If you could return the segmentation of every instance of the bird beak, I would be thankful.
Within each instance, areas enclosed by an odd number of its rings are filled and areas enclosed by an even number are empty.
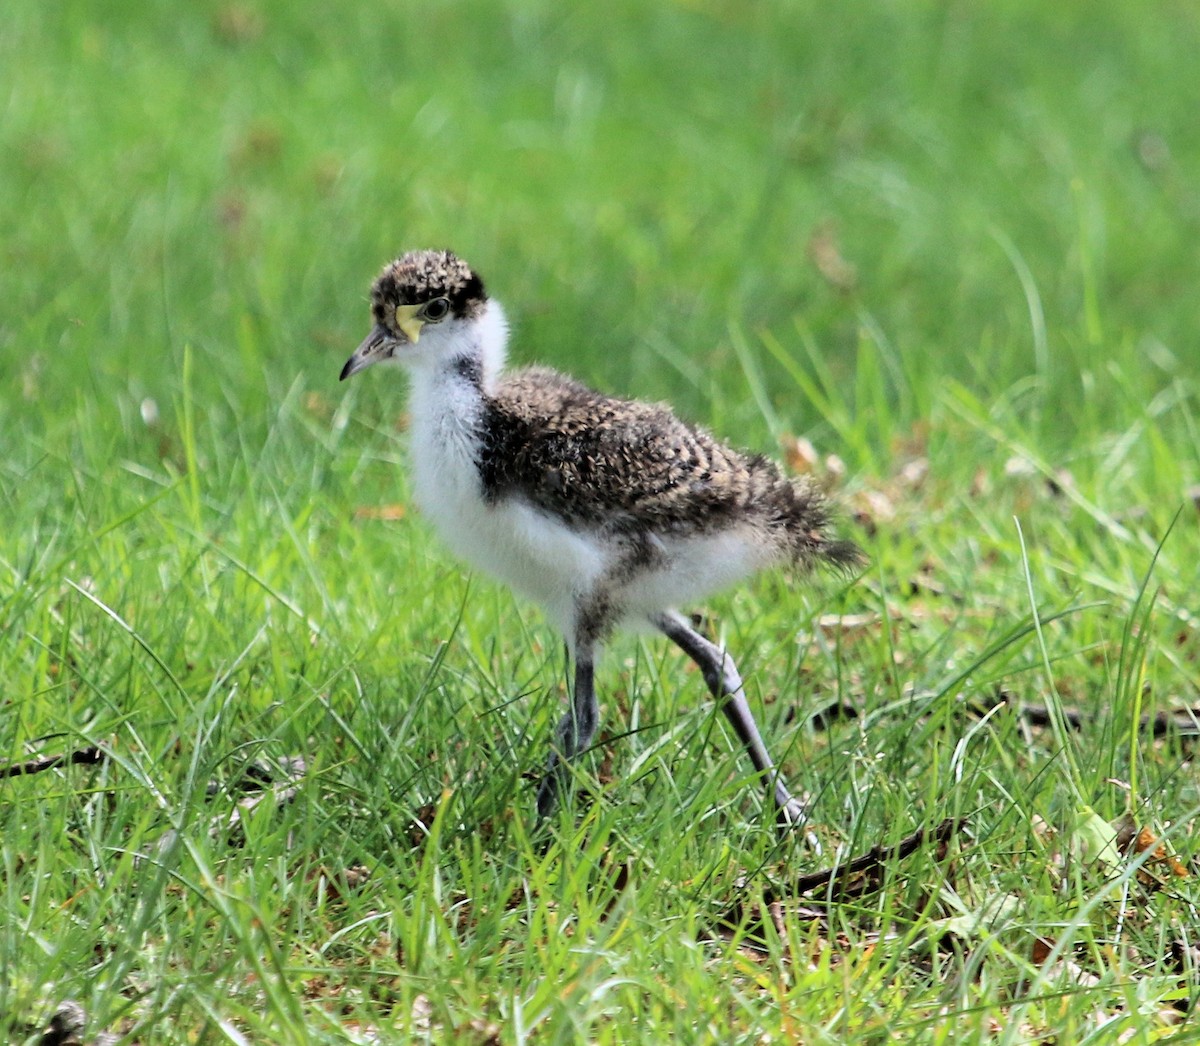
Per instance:
[[[401,305],[395,309],[395,320],[401,336],[396,335],[377,323],[343,367],[340,377],[343,380],[376,363],[393,357],[398,347],[405,344],[417,344],[424,322],[418,315],[421,305]]]
[[[376,324],[368,335],[360,344],[345,364],[341,372],[339,380],[344,380],[375,363],[391,357],[394,351],[395,339],[382,325]]]

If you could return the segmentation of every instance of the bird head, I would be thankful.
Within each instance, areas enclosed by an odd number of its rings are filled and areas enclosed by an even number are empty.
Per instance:
[[[341,381],[378,362],[414,363],[456,354],[456,348],[465,349],[473,342],[472,331],[487,308],[488,300],[482,280],[468,265],[451,252],[442,250],[410,251],[386,266],[374,282],[371,293],[372,329],[345,364],[340,375]]]

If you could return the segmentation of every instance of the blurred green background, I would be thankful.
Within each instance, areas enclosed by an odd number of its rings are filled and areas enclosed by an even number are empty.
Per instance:
[[[1103,374],[1108,353],[1170,370],[1170,356],[1192,362],[1200,194],[1194,100],[1180,77],[1181,61],[1200,44],[1200,21],[1191,3],[1076,5],[852,2],[836,8],[792,3],[395,3],[328,7],[263,3],[9,5],[0,52],[6,95],[0,138],[3,310],[0,349],[20,393],[6,398],[1,431],[28,465],[26,432],[53,430],[80,396],[103,396],[126,428],[137,427],[127,404],[178,390],[184,344],[194,346],[202,392],[248,423],[297,380],[334,395],[337,366],[365,325],[364,290],[381,263],[410,246],[451,245],[481,270],[516,322],[516,357],[558,364],[614,390],[671,398],[703,420],[720,400],[755,434],[728,328],[771,329],[792,343],[798,317],[835,373],[850,374],[865,321],[889,352],[884,378],[910,418],[928,412],[940,376],[957,376],[989,395],[1035,373],[1059,396],[1121,401]],[[765,376],[793,429],[815,424],[776,367]],[[1047,337],[1039,360],[1026,290],[1035,287]]]

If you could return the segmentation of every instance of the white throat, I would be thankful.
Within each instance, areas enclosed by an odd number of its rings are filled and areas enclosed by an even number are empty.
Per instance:
[[[434,347],[432,334],[422,337],[417,347],[430,349],[405,360],[411,379],[409,402],[414,492],[420,505],[444,534],[475,504],[481,505],[482,492],[476,464],[482,452],[480,431],[485,407],[484,396],[495,384],[503,367],[507,340],[507,325],[501,306],[490,300],[480,316]],[[460,545],[451,538],[451,546]],[[454,547],[463,556],[462,547]]]
[[[481,315],[459,329],[451,336],[440,331],[427,331],[413,351],[400,353],[396,358],[412,375],[414,405],[419,410],[419,402],[436,393],[436,386],[461,380],[464,361],[478,361],[484,392],[492,391],[504,367],[508,336],[508,324],[503,310],[498,302],[488,301]],[[434,337],[439,338],[435,348]]]

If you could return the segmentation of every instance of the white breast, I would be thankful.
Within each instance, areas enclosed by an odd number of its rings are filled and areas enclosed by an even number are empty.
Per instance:
[[[511,498],[490,505],[484,498],[477,467],[481,449],[477,426],[482,407],[478,394],[466,381],[448,379],[445,373],[414,373],[411,399],[412,427],[411,452],[414,493],[419,506],[453,553],[496,578],[543,606],[553,624],[569,638],[575,594],[590,589],[604,570],[607,552],[599,542],[573,530],[526,503]]]
[[[574,631],[574,610],[578,597],[602,590],[628,626],[644,624],[647,616],[694,601],[731,584],[767,564],[772,550],[750,527],[735,527],[707,534],[684,536],[665,534],[652,538],[657,556],[641,570],[628,574],[628,551],[614,536],[576,529],[515,496],[491,503],[485,500],[478,468],[482,450],[480,428],[485,409],[481,390],[451,364],[455,358],[476,353],[482,361],[485,387],[489,387],[502,366],[506,326],[502,311],[492,302],[466,342],[438,347],[431,334],[419,343],[426,353],[411,356],[412,472],[416,501],[453,553],[543,606],[553,624],[571,641]]]

